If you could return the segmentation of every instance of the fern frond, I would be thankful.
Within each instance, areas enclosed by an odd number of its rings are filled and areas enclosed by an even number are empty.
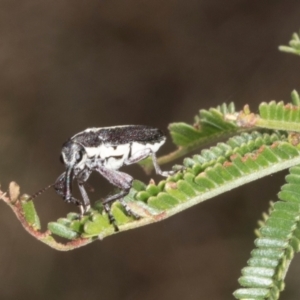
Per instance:
[[[290,168],[290,174],[286,176],[287,184],[284,185],[278,195],[280,201],[271,204],[270,212],[266,219],[262,222],[259,231],[259,238],[254,242],[257,248],[252,251],[250,260],[248,262],[248,266],[242,270],[242,276],[238,281],[244,288],[238,289],[233,295],[238,299],[270,299],[274,300],[279,298],[280,291],[284,289],[284,280],[287,269],[295,253],[300,251],[300,237],[299,233],[300,225],[300,166]]]

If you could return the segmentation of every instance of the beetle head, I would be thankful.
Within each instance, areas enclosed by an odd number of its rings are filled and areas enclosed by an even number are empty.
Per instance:
[[[64,163],[67,169],[71,168],[72,169],[76,167],[77,165],[81,163],[86,153],[84,147],[77,143],[75,143],[71,141],[67,141],[67,142],[63,144],[61,155],[62,162]]]
[[[63,144],[61,155],[62,160],[66,167],[65,178],[65,200],[68,201],[72,198],[72,186],[73,172],[74,168],[78,166],[83,160],[86,155],[86,151],[85,151],[84,147],[77,143],[75,143],[70,140]]]

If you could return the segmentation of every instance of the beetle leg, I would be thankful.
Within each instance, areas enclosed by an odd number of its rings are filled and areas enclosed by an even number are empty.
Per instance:
[[[97,166],[96,171],[97,171],[112,184],[117,187],[123,190],[120,194],[121,194],[118,198],[117,195],[110,197],[109,198],[108,203],[112,200],[116,200],[119,198],[123,197],[128,194],[133,182],[133,177],[123,172],[118,171],[110,169],[101,166]]]
[[[66,200],[65,182],[65,172],[58,177],[54,184],[54,188],[57,194],[61,196],[67,203],[71,203],[76,204],[76,205],[81,207],[82,205],[81,201],[77,199],[72,196],[71,197],[70,199]]]
[[[157,161],[157,158],[154,151],[152,149],[148,148],[141,150],[134,153],[127,159],[124,162],[125,165],[128,165],[136,163],[150,156],[151,156],[156,173],[162,176],[166,177],[175,173],[176,172],[172,170],[170,171],[162,171]]]
[[[119,231],[118,225],[117,227],[116,221],[114,217],[111,212],[111,205],[108,203],[103,203],[103,206],[106,213],[107,213],[110,224],[112,224],[116,233],[117,232]]]
[[[119,200],[121,204],[129,215],[133,216],[134,218],[138,219],[141,217],[136,214],[132,212],[126,203],[123,198],[128,194],[132,185],[133,177],[127,174],[122,172],[109,169],[99,166],[96,170],[113,185],[121,189],[121,192],[117,194],[108,197],[103,200],[104,209],[108,215],[110,222],[114,227],[117,232],[118,230],[114,216],[111,213],[110,209],[113,202]]]
[[[91,171],[87,169],[83,170],[83,171],[76,175],[76,177],[79,189],[81,193],[83,201],[83,210],[81,211],[81,215],[82,215],[88,211],[89,211],[90,207],[90,201],[87,193],[84,186],[86,181],[87,181],[91,173]]]

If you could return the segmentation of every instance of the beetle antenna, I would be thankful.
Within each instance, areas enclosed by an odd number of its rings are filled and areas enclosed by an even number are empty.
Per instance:
[[[27,200],[32,200],[39,196],[49,189],[50,188],[54,186],[56,184],[54,183],[50,185],[43,188],[35,193],[36,194],[31,195],[29,199]]]

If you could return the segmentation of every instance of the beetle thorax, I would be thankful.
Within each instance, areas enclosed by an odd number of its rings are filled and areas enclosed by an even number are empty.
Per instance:
[[[112,145],[108,143],[104,143],[97,147],[87,147],[85,148],[87,155],[87,159],[86,163],[88,167],[94,169],[97,165],[102,166],[107,168],[116,170],[123,166],[125,160],[129,158],[130,152],[130,144],[124,144],[116,146],[112,146]]]

